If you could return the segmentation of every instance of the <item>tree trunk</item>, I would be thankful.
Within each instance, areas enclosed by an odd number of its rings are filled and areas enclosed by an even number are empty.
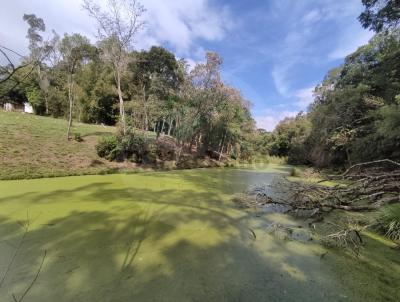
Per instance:
[[[144,130],[148,130],[148,117],[147,108],[146,93],[145,86],[143,83],[142,87],[143,97],[143,102],[144,116],[145,120],[144,118]]]
[[[161,131],[159,132],[164,133],[165,119],[164,117],[163,119],[161,129]]]
[[[122,95],[121,86],[121,78],[120,71],[117,67],[116,74],[117,89],[119,100],[120,114],[120,118],[123,129],[123,133],[125,136],[126,132],[126,127],[125,116],[124,103]]]
[[[45,103],[45,112],[47,116],[49,114],[49,110],[48,101],[47,93],[45,91],[44,95]]]
[[[67,136],[67,140],[71,139],[70,138],[70,133],[72,125],[72,120],[73,102],[73,74],[69,75],[68,84],[68,89],[69,107],[69,116],[68,123]]]
[[[223,150],[226,136],[226,130],[222,139],[221,139],[219,151],[219,162],[221,159]]]
[[[48,107],[48,103],[47,90],[46,92],[44,88],[41,87],[43,87],[41,83],[42,79],[42,76],[40,64],[38,64],[38,73],[39,81],[39,85],[44,94],[45,104],[45,112],[47,116],[49,112]],[[48,90],[48,89],[49,88],[45,89]]]
[[[170,136],[171,135],[172,123],[173,122],[171,117],[169,118],[168,127],[168,136]]]

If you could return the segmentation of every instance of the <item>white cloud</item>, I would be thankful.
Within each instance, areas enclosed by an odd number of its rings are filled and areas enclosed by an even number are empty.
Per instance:
[[[287,73],[290,67],[290,65],[286,64],[284,65],[283,63],[279,65],[275,65],[272,70],[271,75],[276,89],[279,94],[283,96],[287,96],[289,92],[289,88],[288,84]]]
[[[348,32],[339,39],[339,44],[337,48],[330,53],[329,53],[328,57],[333,60],[338,59],[342,59],[355,51],[361,46],[367,44],[370,39],[372,38],[373,34],[372,32],[364,30],[359,27],[357,27],[352,30]]]
[[[140,1],[147,10],[143,17],[147,24],[145,30],[137,38],[136,49],[146,49],[152,45],[167,45],[179,56],[193,57],[199,59],[197,54],[191,54],[198,50],[198,40],[215,41],[223,39],[231,28],[233,24],[230,12],[227,7],[216,7],[212,5],[210,0],[176,0],[172,1],[158,0],[142,0]],[[23,53],[28,53],[26,37],[27,26],[22,19],[23,13],[33,13],[44,19],[48,30],[54,29],[60,34],[78,32],[91,38],[92,42],[95,42],[96,27],[95,23],[82,8],[82,0],[40,0],[33,1],[16,0],[3,2],[0,12],[0,32],[1,42],[11,48]]]
[[[271,71],[271,76],[274,82],[276,90],[280,95],[286,98],[296,96],[297,92],[295,89],[299,78],[294,76],[300,65],[303,68],[308,64],[318,65],[329,60],[341,59],[355,50],[360,46],[366,44],[373,34],[363,29],[356,20],[362,9],[362,4],[356,1],[340,0],[325,0],[323,4],[316,1],[313,3],[309,2],[293,3],[291,7],[289,1],[282,1],[283,6],[287,12],[282,24],[282,28],[286,28],[285,35],[278,47]],[[330,28],[336,31],[329,39],[320,35],[322,28]],[[325,50],[331,45],[338,45],[330,52]],[[306,105],[308,101],[303,96],[301,101]],[[319,44],[322,39],[324,43],[322,48]],[[310,95],[306,98],[310,99]]]
[[[298,101],[296,103],[297,106],[300,110],[305,111],[308,107],[314,100],[314,87],[310,87],[308,88],[304,88],[296,91],[295,95],[294,96],[298,98]]]
[[[152,39],[151,43],[156,44],[167,44],[173,48],[178,55],[183,56],[191,55],[192,52],[197,50],[196,45],[197,40],[216,41],[223,39],[232,27],[231,16],[228,7],[213,7],[208,0],[193,0],[189,1],[183,0],[166,1],[162,0],[142,0],[141,2],[146,9],[145,18],[147,24],[146,29],[138,39],[138,48],[145,48],[149,47],[141,40],[146,40],[150,36]]]
[[[258,116],[255,117],[256,123],[258,128],[261,128],[270,131],[274,130],[280,121],[287,117],[294,117],[299,113],[296,111],[288,111],[286,110],[280,111],[268,109],[264,111],[264,115]]]
[[[314,100],[314,87],[308,87],[297,90],[289,95],[288,96],[296,100],[288,104],[281,104],[274,106],[274,109],[270,109],[264,110],[262,115],[255,116],[257,127],[270,131],[274,130],[280,121],[287,117],[294,117],[301,111],[306,111],[308,107]],[[289,110],[286,108],[292,108],[295,110]]]
[[[314,9],[307,13],[302,19],[303,22],[307,24],[312,24],[318,22],[323,16],[321,11],[317,9]]]

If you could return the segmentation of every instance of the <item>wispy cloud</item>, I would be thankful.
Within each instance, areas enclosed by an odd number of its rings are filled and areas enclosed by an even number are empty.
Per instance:
[[[296,111],[290,111],[286,110],[278,111],[270,109],[268,109],[264,111],[263,115],[257,116],[255,117],[256,123],[258,128],[264,129],[268,131],[273,131],[280,121],[287,117],[294,117],[296,116],[298,112]]]
[[[355,51],[361,46],[367,44],[369,40],[373,37],[373,33],[369,31],[362,30],[358,27],[354,27],[356,28],[352,31],[347,31],[344,35],[340,37],[337,48],[336,48],[330,53],[329,53],[328,57],[333,60],[342,59]]]
[[[255,117],[258,128],[261,128],[270,131],[274,130],[280,121],[287,117],[295,117],[299,111],[306,111],[308,107],[314,100],[314,87],[310,87],[306,88],[303,88],[296,91],[290,96],[293,100],[290,104],[286,105],[282,104],[274,107],[274,109],[268,109],[264,110],[262,114]],[[289,110],[286,108],[291,108],[294,110]]]
[[[168,1],[158,0],[141,0],[147,10],[146,15],[147,31],[142,33],[141,37],[144,38],[150,36],[157,44],[168,44],[180,55],[187,55],[197,51],[196,43],[198,40],[213,41],[218,41],[224,38],[233,25],[231,14],[227,6],[221,6],[219,7],[213,6],[209,0],[193,0],[189,1],[183,0]]]
[[[299,109],[300,110],[305,111],[312,102],[313,104],[314,98],[314,92],[315,86],[301,89],[297,90],[294,96],[297,98],[296,105]]]
[[[272,70],[271,75],[274,82],[275,87],[278,93],[283,96],[287,96],[289,92],[289,82],[287,76],[288,72],[290,68],[290,64],[282,64],[280,65],[275,65]]]
[[[183,0],[166,1],[162,0],[140,0],[141,4],[147,9],[143,17],[146,22],[146,29],[136,38],[136,48],[145,49],[153,45],[166,45],[179,56],[196,57],[193,59],[199,59],[201,41],[219,41],[225,37],[233,26],[233,18],[227,5],[214,6],[210,0],[193,0],[189,1]],[[34,13],[38,16],[43,18],[48,29],[54,29],[61,35],[66,32],[78,32],[90,37],[94,43],[96,31],[96,24],[82,9],[82,0],[62,0],[54,1],[50,0],[32,1],[17,0],[10,2],[6,0],[0,12],[0,25],[1,37],[7,38],[7,45],[18,51],[27,53],[27,42],[25,38],[27,26],[22,19],[23,13]],[[104,0],[99,0],[99,3],[104,3]]]

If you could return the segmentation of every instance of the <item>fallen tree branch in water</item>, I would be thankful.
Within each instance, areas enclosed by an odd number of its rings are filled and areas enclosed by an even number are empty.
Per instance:
[[[383,206],[400,202],[400,164],[389,160],[381,160],[352,166],[343,175],[348,182],[344,184],[331,187],[313,182],[293,181],[283,178],[268,186],[260,186],[252,188],[246,192],[235,196],[234,201],[245,207],[260,207],[268,205],[280,205],[286,207],[291,212],[295,214],[307,212],[309,217],[318,216],[325,212],[329,212],[336,209],[347,211],[371,211],[376,210]],[[367,174],[365,167],[373,167],[371,174]],[[356,168],[358,172],[361,166],[364,169],[358,174],[354,172]],[[391,166],[390,171],[385,170],[388,164]],[[384,167],[379,167],[379,165],[384,165]]]
[[[342,248],[351,250],[357,257],[359,254],[361,249],[364,244],[363,240],[360,233],[363,229],[357,225],[348,224],[345,226],[334,225],[337,230],[333,233],[329,234],[325,236],[321,239],[322,243],[328,246]]]

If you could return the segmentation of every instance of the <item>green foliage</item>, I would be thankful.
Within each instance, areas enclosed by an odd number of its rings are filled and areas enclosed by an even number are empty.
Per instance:
[[[381,32],[381,31],[396,27],[400,24],[400,2],[397,0],[362,0],[363,5],[365,6],[365,10],[361,14],[359,17],[360,22],[364,28],[368,28],[373,30],[376,32]]]
[[[28,100],[31,105],[36,113],[39,113],[44,111],[44,103],[43,96],[42,92],[39,87],[35,86],[32,86],[27,89],[26,94]]]
[[[268,145],[269,154],[282,157],[287,157],[290,164],[300,164],[307,163],[308,152],[306,140],[310,134],[311,128],[310,120],[306,114],[300,113],[294,118],[287,118],[280,122],[272,134],[272,141]]]
[[[74,135],[74,140],[78,142],[82,142],[83,140],[81,133],[77,132],[75,132]]]
[[[156,156],[157,152],[155,144],[147,139],[144,134],[137,132],[129,132],[123,136],[122,134],[110,136],[105,137],[100,140],[96,147],[97,153],[99,156],[107,159],[111,161],[122,161],[127,160],[138,163],[142,163],[147,164],[156,162]]]
[[[297,142],[292,140],[288,154],[290,163],[311,163],[318,166],[341,166],[359,162],[385,158],[400,160],[399,142],[400,132],[399,118],[400,114],[397,99],[400,89],[400,30],[395,30],[388,33],[377,35],[366,45],[347,57],[344,65],[329,72],[322,84],[315,89],[315,100],[307,117],[311,126],[310,132]],[[285,147],[285,139],[300,137],[284,131],[284,139],[276,137],[276,145]]]
[[[315,99],[308,113],[281,121],[272,133],[258,133],[258,140],[256,144],[256,151],[279,156],[288,156],[288,162],[292,164],[311,164],[321,167],[335,166],[340,167],[356,163],[386,158],[394,160],[400,160],[400,35],[399,28],[385,33],[378,34],[366,45],[361,47],[355,52],[347,57],[343,65],[328,72],[322,83],[315,88]]]
[[[117,136],[113,135],[111,136],[106,136],[101,138],[96,146],[96,150],[98,155],[109,160],[116,160],[119,150],[118,146],[119,142]]]
[[[400,241],[400,204],[390,206],[386,207],[382,210],[382,214],[380,220],[380,222],[383,227],[385,234],[389,239],[397,241]]]

